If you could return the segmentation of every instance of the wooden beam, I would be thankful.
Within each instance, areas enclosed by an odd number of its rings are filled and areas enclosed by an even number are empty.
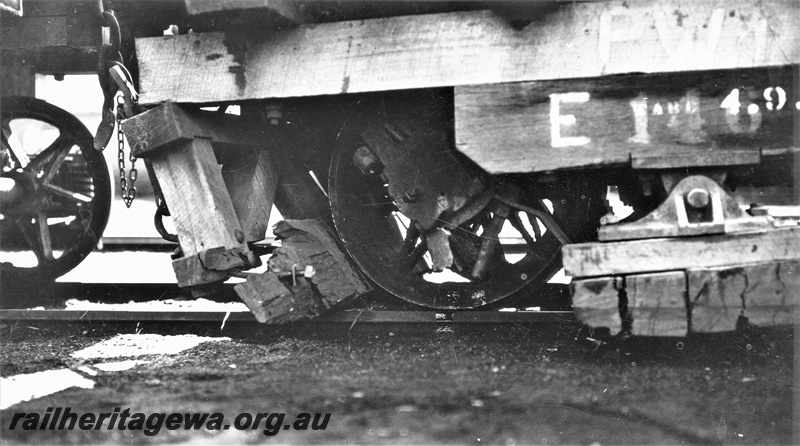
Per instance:
[[[308,170],[293,154],[291,144],[278,144],[279,149],[273,152],[276,160],[280,163],[280,176],[275,197],[275,206],[284,218],[292,220],[319,219],[331,221],[331,212],[328,197],[312,178]]]
[[[139,158],[153,156],[153,151],[181,145],[196,138],[208,139],[216,147],[234,146],[258,146],[262,144],[266,135],[262,132],[264,124],[260,121],[227,114],[192,109],[175,103],[167,103],[123,121],[123,129],[131,146],[132,153]]]
[[[563,261],[566,274],[575,277],[585,277],[665,271],[684,269],[723,267],[745,263],[756,263],[793,260],[798,258],[798,240],[800,240],[800,226],[767,230],[766,232],[641,240],[567,245],[562,248]]]
[[[686,275],[684,271],[672,271],[661,273],[641,274],[626,276],[625,283],[628,305],[632,321],[631,334],[638,336],[685,336],[688,332],[688,318],[686,298]]]
[[[83,50],[94,49],[103,42],[103,34],[100,21],[97,17],[97,3],[90,1],[61,1],[57,2],[30,2],[26,4],[23,16],[18,18],[2,15],[0,30],[0,50],[37,50],[47,47],[65,47],[79,48]]]
[[[268,224],[277,188],[280,169],[269,152],[262,150],[252,150],[247,153],[241,154],[223,165],[222,174],[233,205],[243,230],[246,243],[265,239]]]
[[[772,0],[755,4],[748,0],[729,1],[723,4],[703,1],[652,0],[635,2],[569,3],[543,16],[520,31],[492,12],[460,12],[305,25],[286,30],[275,36],[228,33],[193,34],[137,39],[136,46],[141,78],[141,104],[155,104],[169,101],[195,103],[319,95],[569,78],[583,78],[635,72],[649,73],[728,69],[788,65],[800,63],[800,46],[796,29],[800,29],[800,4],[791,0]]]
[[[231,277],[225,272],[206,269],[200,259],[198,254],[188,256],[179,258],[172,261],[172,266],[176,277],[177,285],[182,288],[196,287],[216,282],[221,283]]]
[[[759,326],[789,325],[796,321],[796,315],[800,308],[800,260],[751,265],[741,265],[724,268],[708,268],[692,269],[687,272],[691,313],[691,332],[714,332],[735,330],[740,316],[746,317],[749,323]]]
[[[684,271],[669,271],[671,272],[636,274],[615,277],[611,276],[573,280],[571,286],[574,313],[579,321],[594,328],[608,327],[613,335],[618,333],[624,328],[623,319],[630,320],[630,333],[639,336],[685,336],[688,331],[688,318],[686,298],[686,276]]]
[[[210,141],[203,139],[193,139],[169,150],[157,152],[150,158],[156,175],[169,208],[184,256],[190,256],[211,248],[222,247],[229,249],[242,247],[246,249],[242,229],[227,190]]]
[[[602,278],[573,279],[570,285],[572,298],[573,310],[577,320],[594,328],[605,327],[609,328],[612,334],[618,334],[622,328],[622,321],[620,315],[618,291],[613,277],[600,277]]]
[[[726,166],[759,163],[762,150],[773,150],[793,147],[792,135],[784,130],[793,126],[793,107],[798,98],[792,92],[792,67],[777,67],[723,71],[619,76],[609,78],[494,84],[457,87],[455,93],[456,145],[460,151],[491,173],[537,172],[566,168],[605,166],[630,166],[640,169],[681,168],[695,166]],[[766,92],[771,94],[769,102],[765,98]]]
[[[43,47],[62,46],[67,46],[67,16],[53,16],[51,17],[36,17],[4,18],[0,27],[0,50],[38,49]]]

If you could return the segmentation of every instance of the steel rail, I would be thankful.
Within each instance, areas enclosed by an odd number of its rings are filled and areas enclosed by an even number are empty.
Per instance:
[[[522,311],[512,312],[490,311],[462,311],[447,313],[432,311],[396,311],[348,310],[326,314],[314,319],[313,322],[345,323],[404,323],[427,324],[479,324],[483,323],[506,324],[524,324],[566,322],[574,321],[572,312],[558,311]],[[0,309],[0,321],[52,321],[75,322],[118,321],[146,322],[152,321],[199,322],[240,322],[255,323],[255,318],[251,313],[242,311],[235,312],[215,311],[129,311],[107,310],[48,310],[26,309]]]

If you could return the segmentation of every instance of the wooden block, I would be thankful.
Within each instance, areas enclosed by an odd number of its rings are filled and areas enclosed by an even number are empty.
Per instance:
[[[688,332],[688,318],[686,298],[686,275],[684,271],[671,271],[671,272],[631,275],[625,277],[625,284],[628,300],[628,306],[632,319],[632,334],[639,336],[685,336]]]
[[[254,256],[247,248],[237,247],[230,249],[226,249],[222,247],[218,247],[205,250],[200,252],[196,255],[199,259],[203,267],[208,270],[221,271],[228,271],[234,269],[239,269],[254,266]]]
[[[191,34],[140,39],[135,40],[141,78],[141,104],[158,104],[164,102],[205,103],[275,98],[571,78],[583,78],[617,74],[714,70],[768,66],[785,66],[800,63],[800,51],[795,30],[800,28],[800,4],[792,0],[774,0],[755,3],[748,0],[732,0],[723,4],[702,1],[648,0],[644,1],[572,2],[551,10],[523,29],[512,27],[504,18],[489,11],[460,12],[302,25],[284,31],[277,36],[227,33]]]
[[[229,275],[220,271],[214,271],[205,269],[202,263],[197,255],[191,255],[189,256],[180,258],[172,261],[172,266],[176,276],[177,285],[182,288],[198,286],[216,282],[220,282],[228,279]]]
[[[188,257],[211,248],[222,247],[226,249],[239,248],[246,248],[243,237],[239,241],[237,231],[241,234],[242,229],[228,193],[213,151],[210,140],[195,139],[183,143],[169,151],[159,152],[150,159],[170,211],[183,253]]]
[[[758,233],[728,234],[694,237],[685,237],[566,245],[561,249],[566,274],[575,277],[585,277],[640,273],[670,270],[723,267],[747,263],[758,263],[793,260],[799,257],[800,227],[785,227]]]
[[[315,317],[321,313],[323,308],[310,283],[303,278],[298,278],[296,286],[286,286],[273,273],[267,272],[249,277],[247,281],[239,284],[234,287],[235,292],[248,307],[260,323],[283,323]]]
[[[759,326],[791,325],[793,321],[793,312],[797,311],[800,304],[800,260],[743,265],[733,267],[692,269],[687,272],[688,276],[689,297],[691,306],[691,332],[713,332],[734,330],[740,315],[746,317],[749,323]]]
[[[359,271],[355,269],[341,250],[332,231],[319,220],[293,220],[279,222],[273,231],[281,241],[281,247],[276,249],[269,261],[269,272],[252,276],[244,283],[237,285],[233,288],[260,322],[280,323],[315,317],[344,301],[369,291],[371,287]],[[308,278],[302,276],[306,266],[312,266],[316,274]],[[281,281],[277,275],[286,276]],[[291,278],[294,271],[299,274]]]
[[[123,122],[123,128],[134,155],[138,157],[154,156],[151,152],[157,149],[167,149],[178,146],[196,138],[209,139],[215,147],[224,148],[230,146],[257,147],[263,145],[266,136],[262,131],[263,123],[257,120],[209,111],[196,110],[174,103],[166,103],[131,118]]]
[[[310,280],[318,291],[324,308],[328,309],[343,301],[365,293],[371,289],[371,285],[351,262],[337,242],[336,236],[326,224],[318,220],[286,220],[276,224],[274,230],[276,237],[281,240],[281,247],[276,249],[269,261],[270,271],[277,273],[292,272],[292,266],[296,265],[297,270],[302,271],[305,266],[313,266],[316,273]]]
[[[576,318],[583,323],[594,328],[601,327],[608,327],[613,335],[620,332],[622,328],[622,322],[620,316],[618,291],[614,284],[615,280],[612,276],[586,279],[573,279],[570,285],[571,289],[573,309]]]
[[[739,69],[722,72],[702,72],[616,76],[612,79],[578,79],[464,86],[455,88],[456,143],[459,150],[489,172],[493,174],[546,171],[563,168],[603,166],[630,166],[643,169],[752,164],[759,163],[762,148],[774,149],[792,147],[792,134],[785,131],[793,122],[792,109],[785,105],[797,101],[791,95],[792,68],[778,69]],[[769,110],[760,100],[750,101],[748,95],[761,98],[767,85],[781,86],[788,96],[786,102],[779,110],[774,103]],[[759,108],[752,120],[748,115],[749,105]],[[708,77],[714,77],[713,85],[707,82]],[[747,90],[740,85],[752,85]]]
[[[232,162],[223,164],[222,174],[236,213],[242,228],[246,242],[262,241],[265,237],[267,228],[277,188],[280,169],[270,153],[262,150],[257,150],[240,154]]]
[[[176,259],[172,263],[179,287],[193,287],[226,280],[230,276],[226,271],[237,269],[246,269],[253,266],[255,258],[252,253],[240,247],[229,249],[219,247],[202,251],[196,254]]]
[[[686,336],[688,328],[688,316],[686,308],[686,280],[684,271],[673,271],[660,273],[630,275],[622,277],[602,277],[582,279],[573,279],[571,285],[573,308],[576,318],[583,323],[593,327],[609,327],[613,335],[620,332],[624,326],[623,319],[632,320],[631,334],[639,336]]]

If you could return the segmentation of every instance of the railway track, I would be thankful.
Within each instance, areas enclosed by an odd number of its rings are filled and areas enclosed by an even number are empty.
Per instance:
[[[46,294],[47,308],[39,307],[28,309],[0,309],[0,321],[52,321],[73,322],[96,321],[148,321],[213,322],[217,321],[255,323],[257,319],[242,305],[240,310],[197,309],[187,292],[172,284],[140,284],[56,283],[38,292]],[[490,323],[531,324],[574,321],[571,311],[528,311],[513,309],[516,311],[461,311],[449,312],[426,310],[396,310],[361,308],[354,307],[332,312],[316,318],[314,322],[351,323],[474,324]],[[139,303],[148,302],[154,304],[152,310],[140,309],[126,310],[122,304],[129,302]],[[70,300],[78,300],[77,308],[83,303],[90,305],[91,309],[63,309],[64,303]],[[214,300],[231,302],[224,296],[216,296]],[[168,306],[167,301],[178,304]]]

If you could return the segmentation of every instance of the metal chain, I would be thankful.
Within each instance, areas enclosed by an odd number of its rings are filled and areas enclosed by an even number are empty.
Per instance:
[[[116,118],[117,129],[118,157],[118,165],[120,173],[120,181],[121,196],[127,208],[129,209],[136,196],[136,189],[135,184],[138,174],[135,164],[137,159],[131,151],[129,158],[131,165],[130,169],[126,177],[125,148],[125,141],[124,132],[121,125],[124,118],[124,114],[122,109],[124,104],[124,99],[121,95],[117,97]]]

